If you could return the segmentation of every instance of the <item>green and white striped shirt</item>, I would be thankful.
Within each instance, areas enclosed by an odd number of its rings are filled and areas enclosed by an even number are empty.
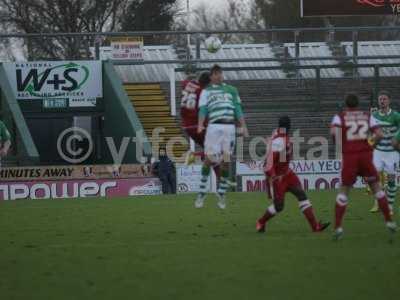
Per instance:
[[[241,105],[241,100],[239,96],[238,92],[236,88],[227,84],[224,83],[220,84],[212,84],[202,91],[199,102],[199,115],[203,117],[207,117],[209,124],[221,122],[234,124],[239,118],[243,116]]]
[[[5,142],[10,140],[11,138],[11,136],[5,124],[1,121],[0,122],[0,146],[2,147]]]
[[[400,127],[400,115],[397,111],[389,110],[389,112],[385,114],[380,111],[373,112],[373,117],[376,119],[379,126],[382,129],[384,137],[375,145],[375,149],[386,152],[391,152],[395,151],[392,144],[392,141]]]

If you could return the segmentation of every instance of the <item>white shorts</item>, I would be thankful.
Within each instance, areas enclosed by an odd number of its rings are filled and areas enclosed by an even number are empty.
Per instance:
[[[373,161],[374,165],[378,172],[382,172],[383,171],[387,173],[388,174],[396,174],[396,170],[398,166],[399,160],[400,159],[399,154],[397,151],[388,152],[377,150],[375,149],[373,153]]]
[[[233,153],[235,145],[235,125],[231,124],[208,124],[205,139],[205,154],[215,162],[220,162],[224,156],[230,157]]]

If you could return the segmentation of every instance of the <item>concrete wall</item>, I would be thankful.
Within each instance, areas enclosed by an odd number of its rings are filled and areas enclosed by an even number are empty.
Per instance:
[[[125,91],[121,80],[116,72],[111,62],[103,62],[103,69],[104,117],[104,125],[103,132],[105,137],[113,137],[117,151],[120,147],[124,137],[135,138],[138,132],[143,132],[144,138],[143,152],[144,156],[151,156],[151,148],[140,121]],[[136,153],[137,149],[135,143],[129,141],[127,151],[123,161],[125,163],[133,163],[137,162]],[[111,154],[108,150],[106,154],[106,162],[112,159]],[[108,145],[103,145],[108,149]]]

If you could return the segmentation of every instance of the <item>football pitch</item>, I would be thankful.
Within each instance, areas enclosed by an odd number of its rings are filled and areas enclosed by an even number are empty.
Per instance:
[[[194,195],[156,196],[116,199],[45,200],[4,201],[0,203],[0,299],[220,299],[324,299],[397,299],[400,294],[400,234],[391,245],[380,214],[368,213],[372,200],[361,191],[353,191],[344,224],[345,232],[344,240],[332,242],[332,226],[327,232],[312,234],[293,197],[287,197],[285,212],[272,220],[265,234],[255,233],[255,222],[268,204],[263,193],[229,193],[227,210],[217,210],[215,195],[208,195],[205,208],[196,210],[193,206]],[[333,221],[334,192],[309,192],[318,218]]]

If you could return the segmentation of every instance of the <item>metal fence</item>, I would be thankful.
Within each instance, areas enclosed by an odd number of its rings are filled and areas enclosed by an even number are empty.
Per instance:
[[[353,60],[356,61],[358,54],[358,43],[363,40],[383,40],[398,39],[400,31],[400,26],[380,26],[378,27],[333,27],[311,28],[272,28],[260,30],[236,30],[214,31],[148,31],[126,32],[96,32],[74,33],[18,33],[0,34],[0,40],[4,46],[11,38],[13,42],[25,48],[27,53],[28,59],[67,59],[88,58],[92,56],[88,48],[93,47],[96,49],[93,59],[98,59],[100,46],[109,44],[108,39],[114,37],[144,37],[150,44],[173,44],[186,49],[186,56],[191,60],[190,44],[196,45],[196,50],[193,56],[194,59],[200,59],[200,46],[205,36],[215,35],[229,41],[233,36],[249,42],[266,43],[293,42],[295,46],[295,59],[300,59],[300,46],[302,42],[317,41],[331,42],[336,41],[351,41],[353,44]],[[49,57],[35,57],[32,49],[39,44],[48,46],[42,54],[45,55],[47,50]],[[53,57],[58,53],[59,57]]]
[[[359,55],[359,42],[364,40],[366,36],[375,36],[374,40],[392,39],[396,36],[400,36],[400,26],[382,26],[378,27],[333,27],[311,28],[273,28],[261,30],[191,31],[148,31],[126,32],[101,32],[79,33],[20,33],[0,34],[0,40],[16,39],[22,41],[21,44],[28,48],[35,42],[39,43],[57,41],[57,46],[62,47],[63,43],[67,43],[71,49],[64,51],[60,57],[39,57],[39,59],[70,59],[83,58],[100,59],[100,47],[109,43],[109,38],[120,37],[144,37],[146,45],[146,38],[154,44],[161,43],[173,44],[184,50],[184,55],[178,59],[164,60],[151,60],[139,61],[131,60],[111,61],[116,65],[145,65],[164,64],[171,65],[171,88],[175,85],[172,73],[187,71],[187,66],[193,66],[198,70],[204,69],[204,64],[244,62],[279,62],[281,66],[243,67],[226,67],[225,71],[256,70],[283,70],[283,64],[292,63],[291,68],[296,71],[308,69],[314,70],[316,83],[315,99],[320,99],[320,92],[321,70],[333,68],[346,68],[354,70],[365,68],[370,68],[374,69],[375,94],[378,90],[381,79],[380,72],[382,68],[400,67],[400,63],[378,63],[378,60],[385,60],[400,59],[400,55],[385,55],[371,56]],[[294,57],[288,56],[282,58],[238,58],[216,59],[202,59],[201,54],[201,44],[205,37],[211,35],[219,36],[223,39],[230,36],[248,36],[257,42],[274,43],[290,42],[294,44]],[[311,35],[324,42],[350,41],[352,45],[352,55],[323,56],[317,57],[302,57],[300,49],[302,43],[312,40]],[[304,65],[299,64],[305,61],[328,61],[334,59],[339,63],[322,65],[318,64]],[[377,63],[362,64],[358,61],[367,60],[377,60]],[[95,47],[94,55],[90,54],[89,47]],[[171,107],[174,111],[175,104],[171,102]],[[36,58],[28,55],[28,59]],[[172,65],[179,65],[173,68]]]
[[[400,63],[386,64],[356,64],[348,66],[355,70],[363,68],[370,68],[374,70],[374,79],[373,77],[374,87],[372,92],[371,103],[371,108],[372,106],[373,99],[377,99],[378,94],[380,89],[381,89],[380,85],[382,78],[380,75],[380,70],[383,68],[400,67]],[[318,112],[321,108],[321,81],[322,83],[321,75],[321,70],[324,69],[337,68],[338,66],[336,63],[331,65],[319,65],[297,66],[293,67],[298,70],[307,69],[314,70],[315,74],[315,87],[314,94],[315,104],[315,108]],[[171,73],[170,86],[171,114],[176,116],[176,99],[175,82],[174,78]],[[276,67],[272,66],[270,67],[240,67],[242,68],[234,67],[228,67],[224,68],[224,71],[253,70],[257,69],[264,70],[276,70],[282,67]],[[176,68],[173,72],[181,72],[185,70],[184,68]],[[204,70],[208,70],[205,68],[200,68],[199,71]]]

